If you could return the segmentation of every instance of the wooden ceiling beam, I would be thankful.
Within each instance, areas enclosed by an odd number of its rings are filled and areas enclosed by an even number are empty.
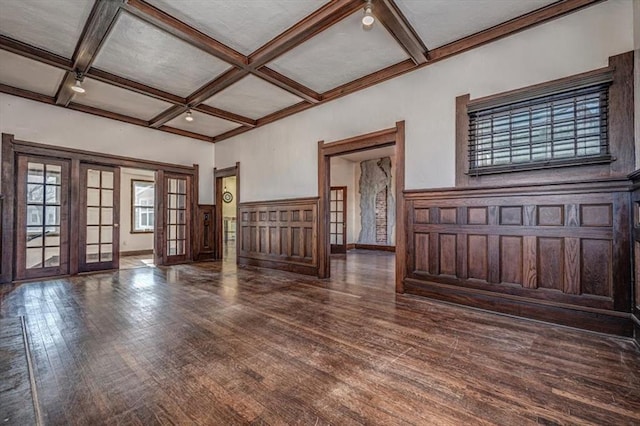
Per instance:
[[[149,127],[155,128],[159,128],[168,122],[182,114],[186,112],[189,108],[188,106],[180,105],[175,105],[170,107],[153,118],[148,122]]]
[[[99,49],[112,27],[123,4],[124,0],[96,0],[76,47],[72,61],[72,70],[68,72],[60,86],[56,95],[56,104],[66,106],[70,103],[75,93],[71,88],[76,78],[75,73],[84,74],[90,67]]]
[[[192,45],[201,49],[222,60],[240,68],[245,68],[248,62],[248,60],[246,56],[208,36],[168,14],[154,7],[143,0],[127,0],[123,7],[128,12],[142,20],[157,27],[166,32],[171,34]]]
[[[149,128],[147,121],[140,119],[97,108],[72,102],[65,108],[102,117],[120,121],[126,123],[140,126],[145,128]],[[43,103],[60,107],[64,106],[56,104],[54,97],[10,86],[4,84],[0,84],[0,93],[3,93]],[[167,126],[162,126],[156,130],[188,137],[208,142],[213,142],[213,138],[209,136],[174,128]]]
[[[94,68],[90,68],[85,74],[85,76],[105,83],[142,94],[160,100],[176,104],[186,104],[186,99],[176,95],[124,78],[111,73]]]
[[[309,88],[267,67],[263,67],[252,72],[257,76],[301,98],[310,103],[315,104],[321,101],[321,95]]]
[[[187,98],[187,103],[192,106],[196,106],[210,98],[210,97],[237,82],[249,74],[248,71],[236,68],[232,68],[219,76],[196,91]]]
[[[63,57],[30,45],[2,35],[0,35],[0,49],[8,51],[26,58],[30,59],[61,69],[68,71],[72,70],[72,62],[69,60]]]
[[[237,114],[227,111],[216,108],[205,104],[201,104],[191,109],[206,114],[240,124],[247,127],[251,128],[255,127],[257,123],[255,119],[253,119]]]
[[[333,0],[293,26],[289,29],[261,47],[249,56],[249,64],[253,69],[257,69],[302,43],[363,7],[363,0]]]
[[[378,18],[380,22],[404,49],[408,54],[416,65],[420,65],[426,63],[428,59],[428,51],[421,40],[415,32],[408,21],[396,5],[393,0],[376,0],[374,7],[374,15]]]
[[[537,25],[576,11],[603,1],[604,0],[562,0],[529,13],[490,28],[437,48],[433,49],[429,52],[430,61],[440,60],[513,34]]]

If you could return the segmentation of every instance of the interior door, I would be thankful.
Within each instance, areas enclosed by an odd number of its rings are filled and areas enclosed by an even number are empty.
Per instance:
[[[165,207],[164,218],[165,229],[163,235],[163,240],[165,264],[170,264],[186,262],[191,260],[191,240],[190,236],[191,218],[191,176],[178,174],[165,174],[164,189],[164,203]]]
[[[16,262],[15,276],[16,280],[65,275],[69,273],[69,163],[65,161],[31,156],[19,155],[16,185]]]
[[[120,171],[117,167],[86,164],[82,163],[80,169],[81,176],[80,193],[81,212],[80,219],[79,270],[82,272],[115,269],[119,268],[119,211],[120,189]]]
[[[341,186],[339,187],[331,187],[330,196],[330,233],[331,253],[346,253],[347,247],[347,241],[346,234],[347,230],[346,226],[347,186]]]

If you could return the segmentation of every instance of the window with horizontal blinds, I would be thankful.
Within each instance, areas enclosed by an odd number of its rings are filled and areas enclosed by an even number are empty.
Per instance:
[[[606,161],[610,159],[608,140],[608,90],[610,82],[601,83],[514,102],[468,111],[469,125],[468,149],[469,173],[478,175],[513,170],[587,163]]]

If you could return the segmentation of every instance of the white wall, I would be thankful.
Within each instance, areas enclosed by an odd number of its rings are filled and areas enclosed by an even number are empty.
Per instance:
[[[125,252],[129,251],[150,250],[154,248],[154,233],[131,233],[132,227],[132,192],[131,194],[132,186],[131,181],[136,180],[155,181],[155,176],[153,171],[125,168],[121,168],[120,173],[120,243],[120,251]]]
[[[633,50],[633,0],[610,0],[580,11],[425,67],[421,69],[216,144],[216,166],[220,168],[233,166],[237,160],[241,162],[242,201],[252,201],[311,196],[317,195],[317,140],[331,141],[390,127],[398,120],[406,120],[406,189],[415,189],[453,186],[455,181],[455,97],[469,92],[475,98],[523,87],[607,66],[608,57]]]
[[[16,139],[53,145],[175,164],[191,166],[195,163],[200,165],[200,183],[199,187],[200,203],[213,204],[213,183],[214,149],[213,144],[83,113],[4,94],[0,94],[0,132],[14,134]]]

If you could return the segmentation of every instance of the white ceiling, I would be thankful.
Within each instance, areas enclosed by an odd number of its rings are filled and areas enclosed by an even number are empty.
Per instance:
[[[337,157],[345,160],[353,162],[360,162],[373,159],[378,159],[386,157],[392,157],[396,154],[394,152],[395,146],[388,146],[385,147],[367,150],[339,156]]]
[[[85,94],[76,94],[73,99],[73,102],[107,110],[145,120],[149,120],[162,112],[172,106],[172,104],[131,91],[114,86],[95,80],[86,77],[83,82],[83,86],[86,90]]]
[[[242,67],[247,76],[204,101],[209,106],[257,120],[305,101],[293,93],[300,93],[296,87],[302,85],[321,94],[408,59],[408,54],[378,20],[369,32],[361,27],[362,8],[349,16],[321,30],[311,38],[276,57],[267,66],[294,81],[287,91],[288,81],[282,81],[279,87],[260,78],[254,69]],[[143,7],[134,16],[121,7],[114,24],[95,57],[91,67],[167,92],[177,98],[190,98],[198,90],[232,68],[229,64],[162,29],[163,23],[151,24],[153,17]],[[184,23],[247,56],[333,0],[144,0]],[[433,49],[551,4],[557,0],[394,0],[428,49]],[[96,0],[0,0],[0,34],[71,60]],[[86,77],[85,82],[86,94],[75,96],[74,102],[103,110],[106,117],[110,111],[148,122],[175,105]],[[0,49],[0,82],[11,87],[54,97],[64,79],[65,71]],[[195,122],[185,122],[183,113],[164,125],[213,137],[238,127],[236,123],[194,111]],[[356,161],[363,161],[361,155],[383,155],[367,152],[356,154]],[[187,102],[176,98],[176,106]],[[161,127],[162,121],[148,124]],[[69,66],[62,61],[60,68]]]
[[[55,95],[64,76],[65,72],[61,70],[33,60],[31,60],[4,50],[0,50],[0,83],[51,96]]]
[[[150,0],[149,2],[160,9],[243,54],[248,55],[325,4],[327,0],[195,0],[188,1],[182,0]]]
[[[233,129],[239,127],[239,124],[215,117],[197,111],[193,111],[192,113],[194,120],[190,122],[185,120],[185,114],[182,114],[165,124],[172,127],[209,136],[213,136],[221,134]]]
[[[71,58],[74,52],[76,44],[80,36],[91,11],[94,1],[90,0],[0,0],[0,29],[2,34],[67,58]]]
[[[290,93],[255,76],[249,75],[231,86],[215,95],[203,103],[211,106],[238,114],[254,119],[259,118],[280,110],[291,105],[301,102],[303,99]]]
[[[396,0],[396,4],[407,18],[428,49],[433,49],[444,45],[527,13],[557,1],[557,0],[430,0]]]
[[[127,13],[121,13],[103,46],[97,56],[93,65],[97,68],[183,97],[187,96],[229,68],[228,64],[151,25],[146,23]]]
[[[300,45],[268,64],[270,68],[321,93],[402,61],[408,58],[404,50],[386,30],[383,26],[378,23],[369,31],[364,31],[361,24],[362,12],[359,11]]]

